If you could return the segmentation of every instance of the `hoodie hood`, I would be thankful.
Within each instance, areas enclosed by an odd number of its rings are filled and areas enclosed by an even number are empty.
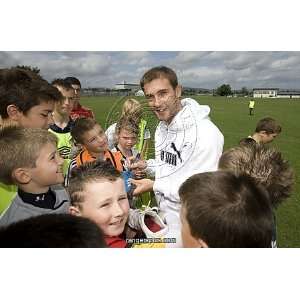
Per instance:
[[[189,129],[191,126],[195,126],[199,121],[204,120],[210,120],[209,115],[210,111],[210,107],[206,105],[201,105],[196,101],[193,99],[189,98],[185,98],[181,100],[181,102],[183,107],[174,118],[170,124],[168,126],[166,122],[161,122],[170,132],[175,131],[177,132]]]

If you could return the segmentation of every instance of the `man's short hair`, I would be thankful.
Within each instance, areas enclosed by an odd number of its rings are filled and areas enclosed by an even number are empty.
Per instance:
[[[86,247],[91,248],[101,248],[106,247],[103,232],[95,223],[88,219],[81,217],[68,214],[46,214],[38,216],[32,217],[12,224],[6,227],[0,229],[0,248],[82,248]]]
[[[121,173],[115,169],[109,161],[96,161],[98,160],[92,162],[88,162],[77,167],[72,170],[70,179],[69,180],[69,185],[67,189],[70,196],[71,201],[71,205],[81,207],[81,203],[85,201],[85,187],[88,183],[101,181],[105,180],[114,182],[119,178],[121,178]]]
[[[219,168],[223,170],[229,170],[238,175],[244,173],[250,175],[259,184],[263,185],[270,195],[270,200],[273,206],[276,207],[291,195],[294,182],[294,172],[288,161],[283,158],[281,153],[273,148],[269,148],[264,145],[258,144],[247,146],[238,146],[225,151],[220,158],[219,163]]]
[[[48,143],[54,144],[56,147],[57,141],[56,136],[44,129],[34,128],[23,128],[15,126],[5,126],[0,129],[0,181],[6,184],[15,184],[12,174],[15,169],[23,167],[33,168],[36,167],[36,161],[42,148]]]
[[[95,119],[89,118],[77,118],[72,128],[71,129],[71,135],[73,139],[76,143],[79,143],[84,144],[84,138],[83,138],[85,133],[93,129],[95,125],[99,125]]]
[[[282,128],[281,127],[275,119],[268,117],[262,119],[257,123],[255,131],[256,133],[264,131],[268,134],[272,134],[276,133],[277,134],[281,133]]]
[[[0,70],[0,116],[4,119],[8,119],[7,107],[10,105],[15,105],[21,112],[25,114],[33,107],[45,102],[59,102],[62,98],[61,93],[35,72],[29,70],[13,67],[13,68]]]
[[[257,185],[252,178],[247,175],[243,175],[237,176],[230,172],[219,171],[196,174],[192,176],[183,183],[179,190],[180,197],[192,235],[195,238],[201,239],[210,247],[224,248],[265,247],[270,247],[272,235],[273,217],[271,206],[269,200],[268,195],[264,188]]]
[[[64,80],[70,84],[73,85],[79,85],[81,89],[81,84],[78,78],[74,77],[66,77]]]
[[[164,78],[168,79],[170,83],[174,90],[178,85],[178,81],[176,73],[171,69],[165,66],[157,66],[147,71],[143,76],[140,81],[140,85],[143,91],[144,91],[144,88],[145,84],[149,83],[154,80],[160,78]]]
[[[56,78],[58,79],[54,79],[51,83],[52,85],[56,87],[60,87],[68,91],[69,90],[73,89],[71,84],[64,79],[60,78]]]

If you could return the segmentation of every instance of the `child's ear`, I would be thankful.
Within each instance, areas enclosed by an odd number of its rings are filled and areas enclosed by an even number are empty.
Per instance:
[[[32,178],[30,172],[25,168],[17,168],[12,172],[12,176],[16,181],[18,183],[22,184],[26,184],[30,182]]]
[[[72,215],[77,216],[81,216],[81,213],[79,209],[77,208],[79,207],[74,206],[70,206],[69,209],[69,213]]]
[[[16,105],[12,104],[7,106],[7,113],[10,119],[14,121],[18,121],[20,117],[21,112],[20,111]]]

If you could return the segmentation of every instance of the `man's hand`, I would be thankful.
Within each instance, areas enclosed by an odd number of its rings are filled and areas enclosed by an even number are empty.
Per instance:
[[[130,179],[131,185],[132,183],[135,187],[135,189],[133,191],[133,196],[136,196],[145,192],[152,191],[153,189],[153,187],[154,181],[149,179],[139,179],[141,180]]]
[[[130,157],[128,158],[127,159],[127,164],[129,169],[133,171],[136,169],[139,169],[141,171],[145,170],[147,166],[147,164],[145,160],[136,160],[136,158],[134,157]]]
[[[146,171],[147,164],[145,160],[136,160],[136,158],[132,157],[128,158],[127,159],[127,165],[128,169],[132,171],[134,175],[134,177],[138,179],[142,179],[142,178],[146,177]]]

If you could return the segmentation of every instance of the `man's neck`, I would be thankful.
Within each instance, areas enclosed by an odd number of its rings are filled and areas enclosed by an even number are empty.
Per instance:
[[[74,101],[73,106],[73,110],[75,110],[80,108],[80,104],[79,101]]]
[[[67,114],[60,114],[56,112],[53,113],[53,118],[54,122],[58,127],[62,128],[62,129],[66,127],[69,122],[70,118],[71,117]]]
[[[167,121],[166,122],[169,126],[173,120],[176,116],[182,109],[183,107],[181,103],[181,102],[180,98],[178,102],[177,101],[176,110],[174,112],[172,117]]]

